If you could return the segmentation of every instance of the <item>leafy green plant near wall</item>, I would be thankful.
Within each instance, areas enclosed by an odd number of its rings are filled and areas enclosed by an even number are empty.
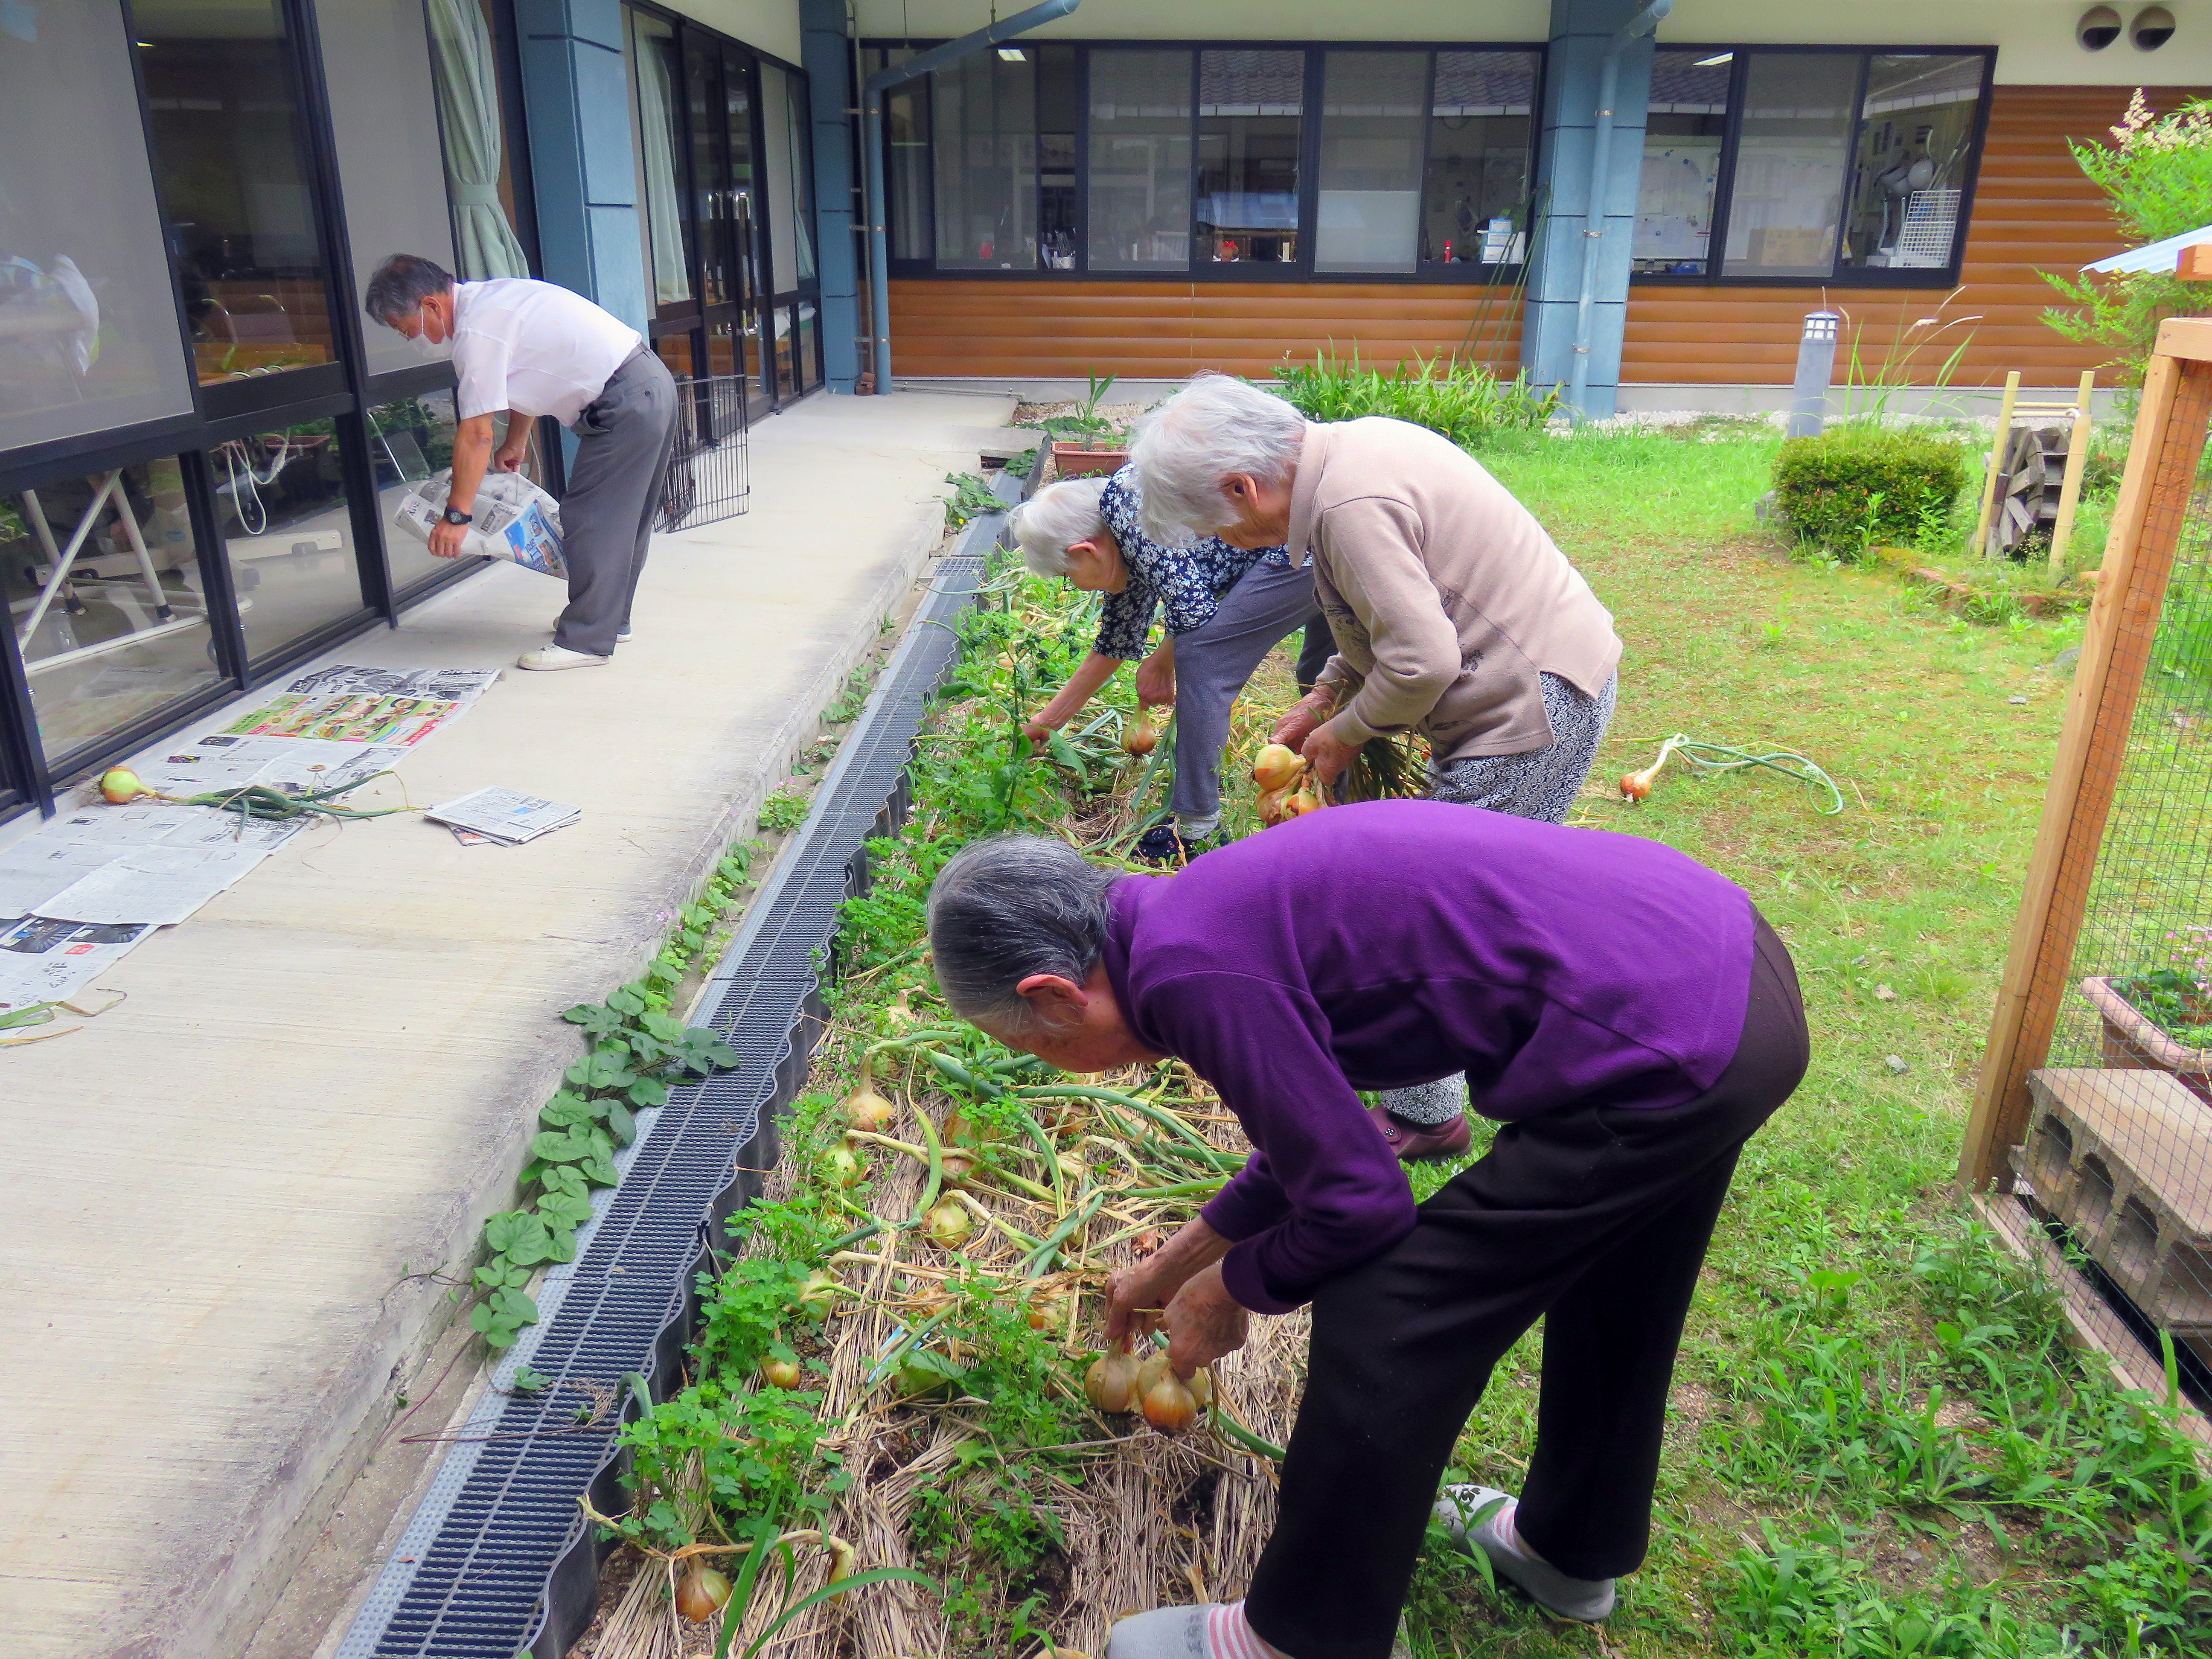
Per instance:
[[[2072,153],[2086,175],[2105,192],[2123,231],[2137,245],[2159,241],[2212,224],[2212,100],[2191,100],[2166,116],[2153,116],[2139,88],[2121,124],[2111,129],[2112,143],[2071,143]],[[2166,316],[2199,312],[2206,304],[2201,284],[2183,282],[2170,270],[2106,276],[2043,273],[2045,280],[2071,306],[2045,311],[2046,324],[2071,340],[2112,348],[2125,385],[2140,386],[2160,324]]]
[[[1530,386],[1524,373],[1504,380],[1480,364],[1438,358],[1403,360],[1389,372],[1362,365],[1356,346],[1348,359],[1317,353],[1312,365],[1285,364],[1277,369],[1272,389],[1311,420],[1328,422],[1380,415],[1427,427],[1466,448],[1478,448],[1504,433],[1540,430],[1559,410],[1559,392]]]
[[[1774,472],[1776,508],[1782,520],[1801,542],[1813,544],[1847,558],[1859,557],[1878,543],[1914,541],[1931,519],[1946,514],[1966,482],[1962,450],[1957,441],[1927,432],[1845,424],[1814,436],[1788,440],[1779,449]]]
[[[665,1104],[673,1083],[736,1065],[737,1053],[709,1030],[688,1027],[670,1009],[688,971],[709,947],[718,924],[736,907],[745,883],[752,849],[741,844],[721,860],[699,902],[684,906],[661,950],[642,977],[614,991],[604,1004],[572,1006],[561,1017],[580,1030],[590,1047],[564,1073],[563,1085],[541,1109],[530,1161],[520,1178],[526,1206],[488,1218],[483,1237],[485,1256],[471,1278],[480,1298],[470,1312],[471,1325],[495,1352],[507,1349],[540,1316],[526,1287],[539,1268],[574,1260],[577,1231],[592,1212],[592,1192],[617,1183],[614,1155],[635,1138],[635,1112]]]

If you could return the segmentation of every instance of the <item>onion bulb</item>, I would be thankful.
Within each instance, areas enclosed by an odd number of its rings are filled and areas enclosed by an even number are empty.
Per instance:
[[[863,1163],[848,1141],[841,1139],[827,1155],[828,1177],[831,1184],[841,1188],[852,1187],[862,1179],[866,1172]]]
[[[827,1535],[824,1543],[830,1555],[830,1565],[825,1581],[825,1587],[842,1584],[853,1573],[856,1553],[854,1547],[845,1540],[834,1535]],[[839,1590],[830,1600],[840,1599],[848,1592]]]
[[[1191,1391],[1170,1367],[1164,1369],[1160,1376],[1139,1397],[1144,1417],[1153,1428],[1164,1433],[1176,1434],[1189,1427],[1195,1419],[1199,1409]]]
[[[977,1158],[966,1150],[946,1150],[942,1155],[939,1163],[943,1183],[954,1188],[962,1186],[974,1172],[978,1164]]]
[[[1306,763],[1303,757],[1285,745],[1270,743],[1261,748],[1252,769],[1253,779],[1261,790],[1273,793],[1283,792],[1304,770]]]
[[[944,1119],[940,1131],[941,1139],[945,1145],[976,1146],[997,1138],[996,1131],[988,1124],[969,1117],[963,1111],[956,1110]]]
[[[1133,757],[1140,757],[1150,755],[1157,746],[1158,734],[1152,724],[1148,712],[1140,712],[1134,724],[1125,729],[1121,745],[1125,752]]]
[[[797,1304],[802,1312],[815,1319],[826,1319],[834,1310],[843,1287],[838,1279],[826,1271],[816,1271],[805,1281],[796,1297]]]
[[[1285,798],[1282,804],[1284,819],[1295,818],[1321,809],[1324,803],[1309,783],[1301,787],[1296,793]]]
[[[1160,1351],[1144,1361],[1138,1373],[1136,1389],[1139,1401],[1148,1395],[1162,1377],[1174,1376],[1167,1352]],[[1196,1407],[1202,1410],[1212,1404],[1212,1382],[1208,1373],[1201,1369],[1187,1380],[1176,1378],[1190,1395]]]
[[[1038,1292],[1026,1301],[1024,1310],[1025,1321],[1030,1328],[1039,1331],[1053,1330],[1065,1324],[1072,1291],[1065,1286],[1057,1289]]]
[[[956,1249],[968,1239],[975,1231],[975,1222],[971,1213],[958,1198],[949,1196],[943,1199],[927,1212],[923,1231],[933,1242],[945,1249]]]
[[[685,1620],[697,1624],[711,1621],[727,1603],[733,1590],[730,1581],[725,1574],[695,1559],[685,1571],[678,1583],[676,1597],[677,1610]]]
[[[873,1091],[866,1080],[842,1103],[839,1110],[843,1121],[850,1128],[879,1133],[896,1116],[896,1108],[890,1101]]]
[[[150,793],[131,769],[120,767],[109,769],[99,780],[99,790],[106,802],[116,805],[126,804]]]
[[[1255,802],[1256,813],[1263,828],[1273,828],[1285,821],[1286,796],[1283,790],[1261,792]]]
[[[771,1355],[762,1358],[757,1369],[760,1380],[769,1386],[783,1389],[795,1389],[801,1379],[801,1367],[796,1359]]]
[[[1677,746],[1677,739],[1670,738],[1662,745],[1659,755],[1651,765],[1639,771],[1623,775],[1619,786],[1623,799],[1632,804],[1648,799],[1659,773],[1666,764]]]
[[[1093,1407],[1104,1413],[1116,1415],[1129,1413],[1136,1406],[1136,1378],[1139,1368],[1138,1360],[1124,1349],[1119,1349],[1095,1361],[1085,1376],[1085,1394]]]

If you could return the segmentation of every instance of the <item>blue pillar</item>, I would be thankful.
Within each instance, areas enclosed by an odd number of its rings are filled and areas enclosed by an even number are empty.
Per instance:
[[[1576,379],[1576,358],[1586,356],[1580,416],[1602,419],[1616,411],[1632,240],[1654,45],[1649,25],[1622,42],[1617,35],[1648,10],[1646,0],[1553,0],[1537,193],[1539,216],[1531,255],[1522,334],[1522,364],[1535,384],[1560,387],[1564,398]],[[1589,211],[1607,50],[1616,51],[1601,211],[1593,227]],[[1587,234],[1593,228],[1600,233],[1588,271],[1589,299],[1584,303]]]
[[[649,321],[620,0],[515,0],[544,276],[586,295],[643,333]]]
[[[853,132],[852,46],[846,33],[844,0],[800,0],[803,65],[809,76],[817,234],[817,266],[821,286],[820,314],[827,386],[833,393],[852,393],[859,371],[858,259],[855,241],[857,188]]]

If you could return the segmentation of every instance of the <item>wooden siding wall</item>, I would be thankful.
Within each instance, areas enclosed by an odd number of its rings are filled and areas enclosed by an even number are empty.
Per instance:
[[[1926,383],[1972,330],[1954,385],[1996,383],[2016,367],[2036,386],[2066,385],[2104,355],[2064,340],[2039,320],[2052,297],[2038,269],[2072,270],[2123,245],[2100,196],[2073,161],[2066,140],[2101,137],[2126,108],[2126,88],[1997,86],[1957,296],[1939,290],[1639,285],[1631,288],[1622,376],[1626,383],[1788,384],[1804,313],[1825,302],[1846,313],[1846,343],[1855,333],[1869,378],[1890,357],[1908,379]],[[1133,378],[1175,378],[1208,367],[1254,376],[1330,349],[1387,365],[1412,356],[1461,355],[1512,371],[1519,366],[1518,292],[1439,285],[921,279],[891,283],[893,363],[899,377],[1082,377],[1095,371]],[[1911,327],[1921,318],[1975,319],[1942,331]],[[2170,88],[2153,93],[2157,107],[2172,108],[2188,93]]]

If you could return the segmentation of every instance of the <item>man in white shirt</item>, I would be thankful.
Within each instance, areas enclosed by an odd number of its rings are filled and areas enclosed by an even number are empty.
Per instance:
[[[672,449],[677,395],[672,375],[636,331],[572,290],[535,280],[507,278],[459,283],[434,260],[404,253],[385,260],[367,285],[363,307],[372,319],[403,334],[430,357],[449,343],[459,381],[452,482],[445,521],[433,529],[429,550],[441,557],[459,556],[477,491],[489,465],[513,472],[523,465],[536,418],[551,415],[580,440],[562,502],[562,541],[571,594],[550,644],[522,655],[519,666],[535,671],[604,665],[630,629],[630,609],[664,491]],[[506,436],[495,453],[495,419],[507,411]]]

